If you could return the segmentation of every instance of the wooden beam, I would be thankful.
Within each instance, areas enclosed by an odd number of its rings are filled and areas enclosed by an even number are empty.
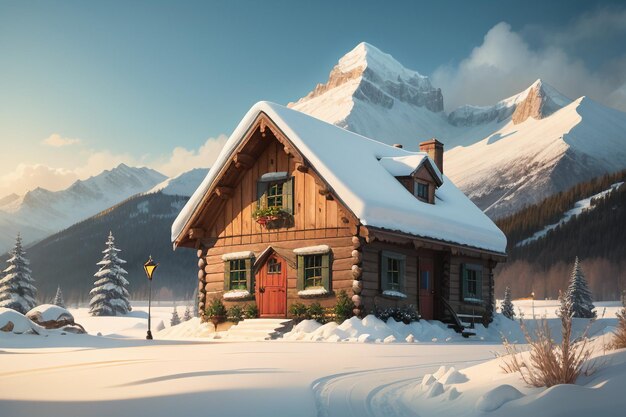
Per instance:
[[[224,186],[220,186],[216,187],[215,191],[218,197],[225,200],[230,198],[232,195],[234,191],[234,187]]]
[[[254,165],[255,159],[253,156],[245,153],[237,153],[235,156],[234,160],[235,164],[235,167],[239,169],[248,169],[252,167]]]
[[[303,163],[297,162],[296,164],[296,168],[299,172],[306,173],[307,173],[309,169],[308,166]]]
[[[188,236],[190,240],[194,240],[202,238],[204,235],[204,230],[200,228],[191,228],[190,230],[189,228]]]

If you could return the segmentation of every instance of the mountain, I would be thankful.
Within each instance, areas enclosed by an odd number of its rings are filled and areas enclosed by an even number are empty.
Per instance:
[[[3,232],[0,238],[0,253],[9,249],[14,243],[15,236],[19,231],[24,239],[25,245],[41,239],[112,206],[135,194],[147,191],[167,178],[153,169],[145,168],[133,168],[121,163],[119,166],[83,181],[79,180],[66,189],[54,192],[40,188],[28,192],[22,197],[8,199],[6,203],[0,205],[0,228]]]
[[[384,53],[374,46],[363,42],[339,60],[338,64],[332,69],[328,81],[324,84],[318,84],[312,92],[294,103],[288,103],[290,107],[357,133],[391,143],[406,140],[415,141],[413,148],[417,146],[417,137],[430,138],[440,132],[448,123],[443,108],[443,97],[440,89],[433,87],[429,79],[415,71],[407,69],[390,55]]]
[[[171,224],[189,198],[184,196],[167,195],[160,192],[146,194],[137,194],[106,210],[39,241],[26,249],[38,293],[38,301],[48,302],[54,297],[57,285],[61,286],[66,300],[73,303],[78,301],[89,302],[88,294],[95,280],[93,274],[100,268],[95,264],[101,260],[107,236],[111,230],[115,237],[116,245],[121,251],[119,256],[128,262],[123,267],[128,271],[129,289],[133,298],[146,299],[148,283],[142,266],[150,254],[160,265],[154,276],[153,285],[153,298],[163,287],[168,289],[163,297],[172,298],[171,291],[178,297],[191,295],[197,284],[197,269],[195,252],[186,250],[173,251],[169,238]],[[6,265],[7,254],[0,256],[0,265]]]
[[[443,98],[441,90],[432,85],[428,78],[406,68],[391,56],[366,43],[361,43],[342,58],[331,71],[328,82],[319,85],[309,94],[289,106],[349,130],[392,144],[398,143],[411,150],[416,150],[420,141],[436,136],[446,147],[444,169],[446,175],[492,218],[502,217],[593,177],[626,168],[626,114],[601,105],[586,97],[571,100],[540,79],[523,91],[491,106],[463,106],[446,115],[443,111]]]
[[[169,178],[153,187],[148,193],[161,192],[168,195],[177,195],[190,197],[195,191],[207,175],[209,170],[205,168],[196,168],[189,171],[182,173],[175,177]]]

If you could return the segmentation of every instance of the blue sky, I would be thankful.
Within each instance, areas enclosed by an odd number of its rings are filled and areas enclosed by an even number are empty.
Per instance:
[[[562,66],[576,68],[570,80],[549,80],[569,96],[585,94],[618,108],[622,97],[613,94],[626,80],[622,75],[626,66],[626,10],[619,2],[569,1],[532,2],[492,1],[460,2],[444,1],[420,2],[267,1],[205,1],[201,2],[123,1],[94,2],[74,1],[0,1],[0,138],[4,151],[0,155],[0,197],[10,191],[22,192],[35,184],[54,189],[122,162],[150,165],[171,175],[186,163],[198,163],[205,155],[218,152],[221,138],[213,145],[207,140],[230,132],[248,108],[259,99],[286,104],[306,94],[319,82],[324,82],[336,60],[363,40],[375,45],[407,66],[433,78],[448,104],[485,104],[514,93],[542,70],[548,76],[562,72]],[[480,52],[503,63],[500,49],[520,48],[517,54],[536,64],[519,76],[512,68],[503,69],[502,78],[489,94],[482,94],[483,89],[467,90],[466,85],[479,85],[471,69]],[[553,47],[566,58],[555,61]],[[589,85],[581,85],[580,79],[593,78]]]

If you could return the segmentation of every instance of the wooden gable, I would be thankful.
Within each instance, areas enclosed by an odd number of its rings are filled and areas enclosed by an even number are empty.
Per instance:
[[[221,245],[235,245],[288,240],[347,236],[355,233],[358,220],[340,200],[325,181],[265,114],[261,113],[227,163],[219,174],[217,179],[194,212],[177,245],[195,247],[201,244],[206,246]],[[294,182],[293,206],[294,210],[290,221],[276,228],[267,228],[258,224],[252,215],[257,206],[257,184],[260,177],[267,173],[287,172]]]

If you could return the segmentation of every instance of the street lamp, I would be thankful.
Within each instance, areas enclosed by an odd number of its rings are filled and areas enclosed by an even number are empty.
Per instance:
[[[154,262],[150,254],[148,261],[144,265],[144,270],[149,281],[149,306],[148,327],[146,339],[151,340],[153,339],[151,331],[151,285],[154,271],[158,266],[159,264]]]
[[[535,320],[535,309],[534,307],[535,293],[534,291],[531,292],[532,300],[532,312],[533,320]]]

